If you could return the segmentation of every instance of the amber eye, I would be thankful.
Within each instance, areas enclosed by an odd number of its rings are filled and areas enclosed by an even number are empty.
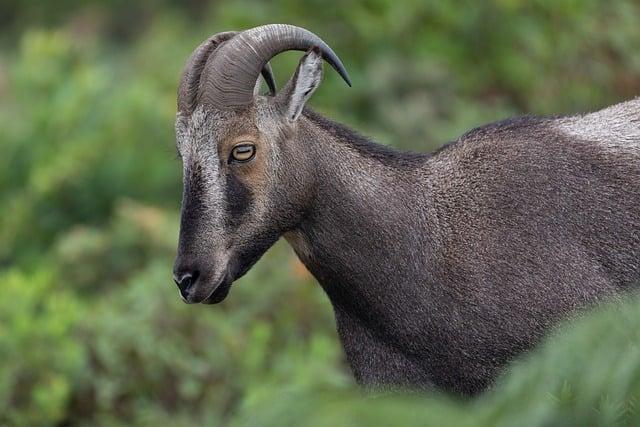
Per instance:
[[[250,143],[242,143],[233,147],[231,152],[231,156],[230,161],[245,162],[249,161],[254,157],[256,149],[255,145]]]

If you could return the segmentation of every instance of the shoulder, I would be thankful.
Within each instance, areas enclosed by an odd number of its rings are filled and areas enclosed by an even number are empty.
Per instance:
[[[554,149],[551,141],[561,138],[560,134],[554,131],[553,126],[556,117],[523,116],[498,121],[469,130],[458,138],[438,149],[432,156],[431,163],[456,167],[470,166],[484,168],[484,165],[506,162],[520,161],[527,157],[544,155],[544,153]]]

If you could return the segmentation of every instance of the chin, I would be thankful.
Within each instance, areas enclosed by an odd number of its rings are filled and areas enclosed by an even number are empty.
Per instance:
[[[208,297],[201,301],[202,304],[216,304],[224,301],[229,293],[232,284],[232,280],[225,280],[219,284]]]
[[[218,279],[217,285],[215,280],[208,282],[206,281],[200,284],[203,288],[193,296],[187,300],[183,299],[186,303],[193,304],[197,303],[204,304],[217,304],[225,300],[229,293],[233,282],[244,276],[270,246],[269,244],[264,244],[257,249],[253,248],[247,253],[242,253],[232,258],[232,260],[223,271],[222,279]],[[212,289],[207,293],[207,289]],[[270,239],[267,243],[271,243]],[[209,277],[213,276],[212,273]]]

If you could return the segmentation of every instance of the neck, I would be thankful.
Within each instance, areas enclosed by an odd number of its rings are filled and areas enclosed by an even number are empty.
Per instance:
[[[302,261],[322,285],[332,302],[337,314],[346,312],[371,329],[384,332],[390,328],[400,327],[412,309],[422,313],[422,296],[416,295],[416,282],[423,286],[428,279],[425,265],[428,261],[433,243],[431,237],[425,234],[430,222],[435,221],[428,182],[427,155],[398,152],[369,141],[343,126],[329,121],[306,110],[299,127],[299,139],[308,147],[313,147],[316,163],[314,193],[311,206],[298,227],[285,236]]]
[[[446,308],[436,306],[438,301],[447,300],[436,294],[443,290],[434,285],[433,258],[437,236],[430,230],[437,230],[430,177],[428,156],[394,151],[366,140],[345,127],[328,121],[311,112],[306,111],[298,128],[298,140],[311,150],[316,161],[312,202],[298,227],[285,235],[302,261],[323,287],[333,305],[339,335],[356,379],[363,384],[374,385],[392,384],[423,387],[434,380],[423,366],[439,359],[431,349],[446,347],[439,336]]]

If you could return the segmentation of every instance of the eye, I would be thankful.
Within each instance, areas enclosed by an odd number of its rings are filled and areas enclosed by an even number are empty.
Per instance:
[[[255,145],[251,143],[241,143],[234,146],[231,152],[230,162],[234,161],[239,162],[246,162],[250,160],[254,157],[256,149]]]

